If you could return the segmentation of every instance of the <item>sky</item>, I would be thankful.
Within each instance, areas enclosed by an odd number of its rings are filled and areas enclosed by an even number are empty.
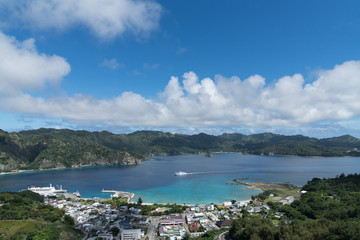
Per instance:
[[[307,136],[323,138],[349,134],[360,138],[360,1],[308,0],[226,0],[200,0],[194,1],[170,0],[0,0],[0,128],[8,132],[42,128],[67,128],[77,130],[101,131],[105,130],[116,133],[128,133],[139,130],[158,130],[176,133],[193,134],[203,132],[216,135],[226,132],[236,132],[246,134],[269,132],[288,135],[302,134]]]

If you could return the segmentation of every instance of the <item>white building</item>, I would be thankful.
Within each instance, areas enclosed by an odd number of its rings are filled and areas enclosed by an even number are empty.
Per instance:
[[[208,205],[206,205],[206,210],[209,211],[213,211],[214,209],[214,205],[212,204]]]
[[[123,229],[121,232],[121,239],[124,240],[136,240],[141,239],[142,235],[142,233],[141,229]]]

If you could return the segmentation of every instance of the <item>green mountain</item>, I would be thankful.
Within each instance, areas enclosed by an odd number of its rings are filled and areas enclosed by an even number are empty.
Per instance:
[[[81,231],[73,229],[75,222],[73,218],[65,214],[64,210],[52,207],[52,206],[43,204],[43,197],[36,193],[26,190],[27,191],[15,192],[4,192],[0,193],[0,239],[58,239],[81,239],[84,237]]]
[[[88,165],[98,165],[139,164],[145,156],[158,155],[172,155],[211,152],[241,152],[245,154],[272,155],[326,156],[359,156],[360,140],[349,135],[338,137],[323,139],[312,138],[300,135],[286,136],[268,133],[245,135],[235,133],[216,136],[209,135],[202,133],[195,135],[174,134],[156,131],[140,131],[129,134],[114,134],[106,131],[96,132],[50,129],[41,128],[37,130],[14,132],[10,133],[0,130],[0,171],[8,171],[16,169],[42,169],[72,167]]]
[[[314,178],[305,185],[302,189],[308,191],[289,205],[281,205],[276,202],[267,202],[271,209],[269,214],[248,216],[245,212],[242,217],[235,220],[229,232],[230,238],[234,240],[261,239],[282,239],[286,240],[301,239],[360,239],[360,174],[354,174],[346,175],[342,174],[334,178],[324,179]],[[280,212],[284,214],[280,219],[273,217],[275,212]]]
[[[92,133],[84,131],[59,130],[51,129],[40,129],[38,130],[24,131],[16,133],[9,133],[2,131],[0,133],[0,170],[5,171],[16,169],[47,169],[56,168],[75,167],[89,165],[116,165],[120,164],[124,165],[141,163],[141,158],[130,154],[124,151],[120,151],[116,149],[108,147],[100,142],[104,139],[112,140],[108,137],[105,137],[107,133]]]

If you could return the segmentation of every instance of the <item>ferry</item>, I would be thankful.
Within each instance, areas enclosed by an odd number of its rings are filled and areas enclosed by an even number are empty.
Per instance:
[[[175,175],[178,176],[183,176],[189,174],[187,172],[179,171],[180,172],[175,172]]]
[[[63,189],[62,190],[62,185],[56,189],[51,183],[49,187],[36,187],[33,185],[27,188],[29,189],[26,190],[29,190],[39,194],[43,196],[55,196],[57,194],[61,193],[65,193],[68,191]]]

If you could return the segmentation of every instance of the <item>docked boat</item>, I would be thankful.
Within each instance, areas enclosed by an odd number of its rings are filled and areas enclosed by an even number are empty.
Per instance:
[[[183,176],[189,174],[187,172],[179,171],[180,172],[175,172],[175,175],[178,176]]]
[[[49,187],[36,187],[33,185],[27,188],[29,189],[26,190],[29,190],[33,192],[37,193],[43,196],[55,196],[56,194],[65,193],[67,192],[67,190],[62,189],[62,185],[56,189],[51,183]]]

